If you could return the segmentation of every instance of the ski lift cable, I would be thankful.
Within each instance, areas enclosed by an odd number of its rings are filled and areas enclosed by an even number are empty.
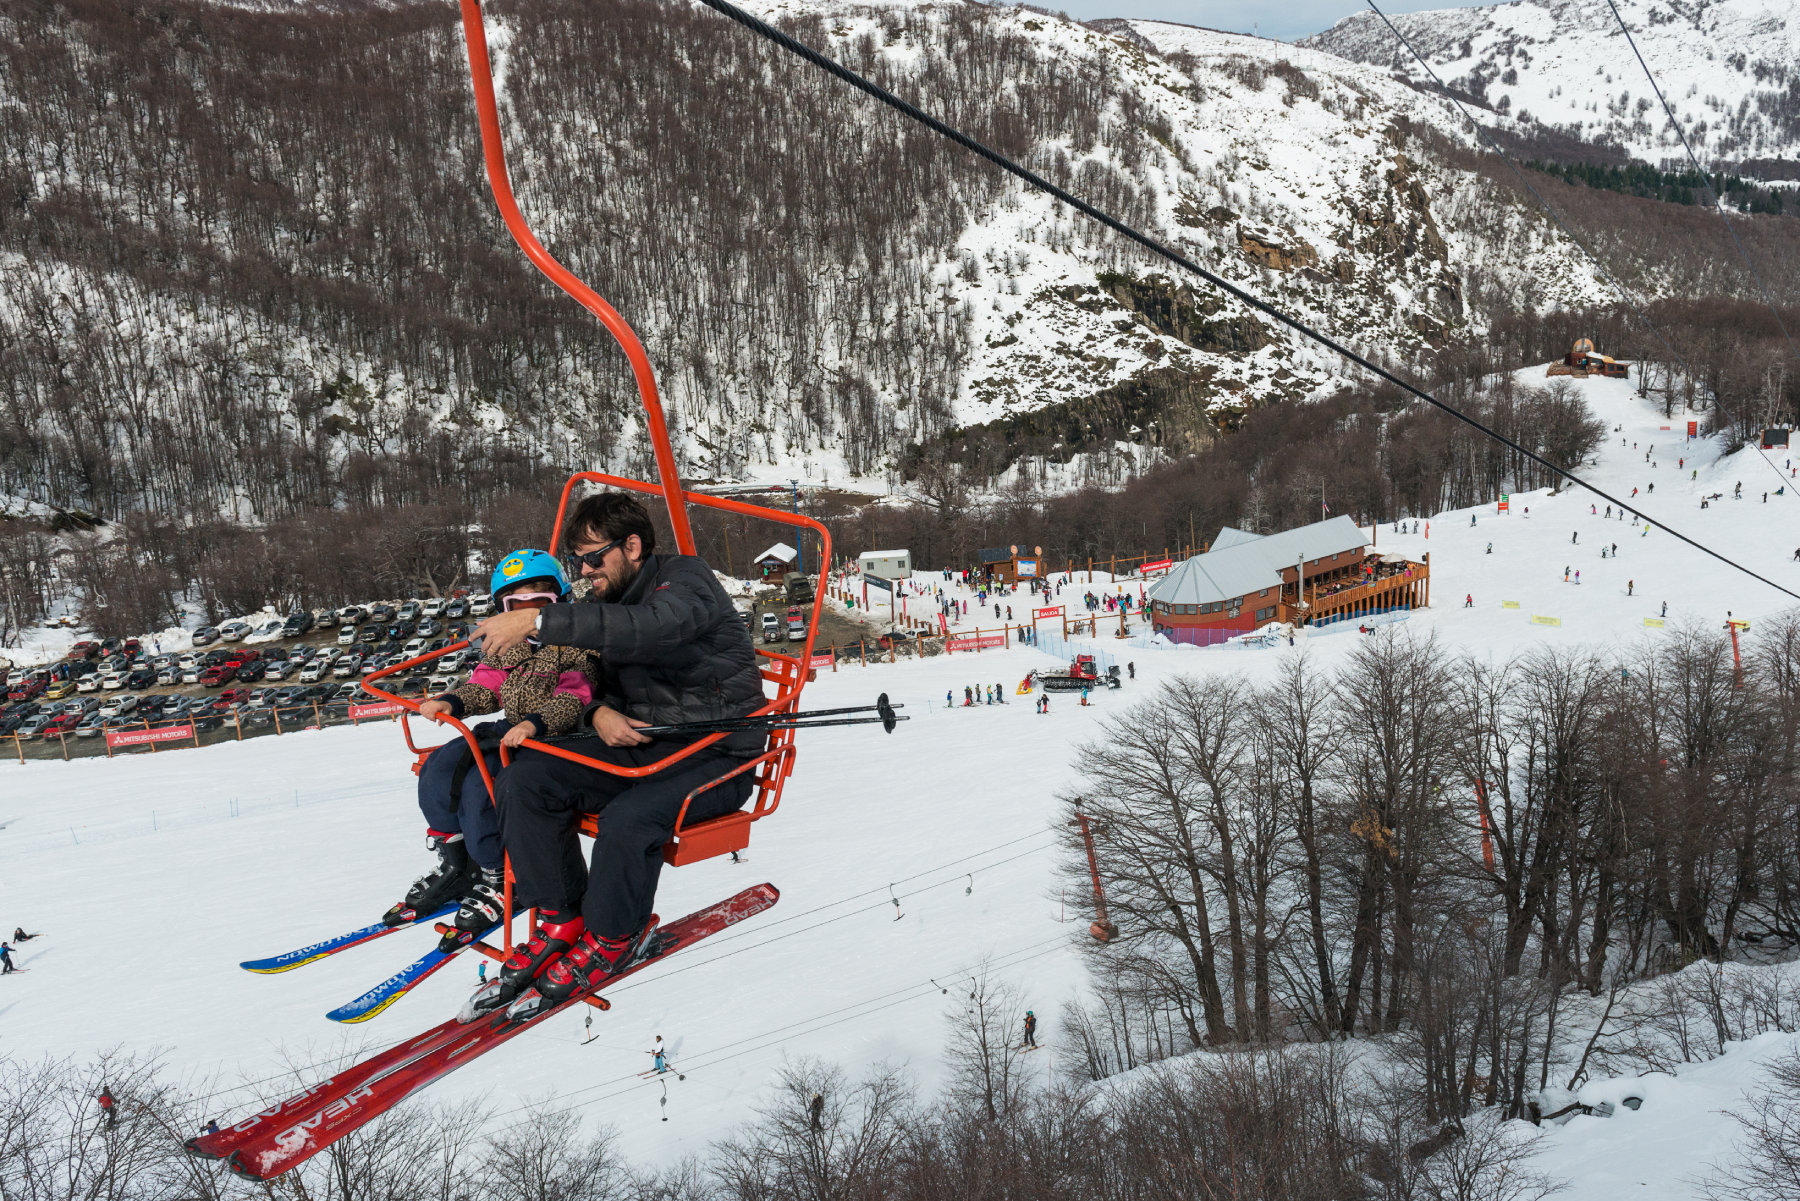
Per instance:
[[[1273,320],[1456,419],[1538,465],[1734,569],[1799,601],[1800,593],[1791,590],[1657,520],[1568,471],[1319,332],[1280,309],[1210,271],[1170,247],[1079,198],[1032,171],[725,0],[699,0],[703,4],[982,158],[1181,268],[1192,273]]]
[[[279,1081],[294,1080],[304,1083],[308,1076],[328,1064],[339,1061],[341,1056],[331,1055],[309,1064],[292,1067],[270,1076],[229,1085],[206,1094],[188,1098],[196,1104]],[[1041,830],[924,870],[895,882],[906,883],[1028,841],[1048,836],[1054,840],[1054,832]],[[698,967],[743,951],[758,949],[780,939],[806,933],[832,921],[885,907],[889,903],[884,899],[878,903],[793,931],[688,966]],[[822,904],[758,928],[758,932],[764,932],[776,925],[794,921],[886,890],[887,885]],[[983,866],[984,871],[1050,849],[1048,844]],[[416,1036],[410,1035],[361,1048],[362,1054],[375,1054]],[[954,882],[954,876],[913,890],[919,893]],[[649,982],[642,979],[608,992],[617,994]],[[659,974],[660,979],[687,969],[683,967]]]
[[[1429,63],[1372,0],[1364,0],[1431,78],[1443,94],[1462,114],[1478,135],[1507,165],[1516,179],[1532,196],[1563,232],[1616,289],[1621,300],[1639,319],[1669,354],[1691,375],[1692,369],[1647,316],[1632,300],[1624,284],[1570,228],[1552,205],[1538,192],[1499,143],[1482,124],[1478,122],[1438,75]]]
[[[1752,264],[1724,208],[1721,195],[1712,187],[1709,175],[1702,169],[1688,140],[1613,0],[1607,0],[1608,5],[1654,91],[1696,174],[1700,176],[1703,188],[1712,198],[1712,204],[1725,226],[1747,270],[1755,282],[1792,352],[1800,353],[1761,277]]]

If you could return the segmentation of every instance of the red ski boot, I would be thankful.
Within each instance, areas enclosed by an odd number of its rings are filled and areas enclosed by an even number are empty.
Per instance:
[[[654,936],[658,920],[654,916],[642,932],[623,939],[607,939],[588,931],[574,947],[550,963],[536,980],[534,989],[520,996],[507,1011],[512,1020],[527,1020],[545,1008],[600,987],[610,977],[623,971],[637,961]]]
[[[580,915],[539,908],[538,924],[529,942],[516,946],[501,968],[496,978],[477,990],[465,1005],[459,1019],[465,1022],[509,1005],[551,964],[556,961],[581,940],[585,928]]]

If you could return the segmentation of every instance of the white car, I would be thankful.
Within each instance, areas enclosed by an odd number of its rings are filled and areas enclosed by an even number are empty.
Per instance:
[[[303,684],[315,683],[321,679],[326,672],[328,664],[322,660],[316,659],[307,663],[300,671],[298,678],[299,682]]]
[[[102,677],[97,673],[91,673],[77,678],[76,687],[78,693],[91,693],[100,689]]]
[[[283,681],[294,671],[295,666],[291,661],[285,660],[272,661],[265,666],[262,677],[266,680]]]
[[[491,595],[483,594],[469,598],[469,611],[472,616],[484,617],[490,615],[495,611]]]
[[[180,680],[183,684],[199,683],[200,677],[204,669],[197,662],[191,666],[183,667],[181,671]]]
[[[439,618],[443,616],[444,610],[448,602],[443,598],[434,597],[423,602],[421,609],[421,616],[427,618]]]
[[[459,681],[455,674],[437,674],[430,677],[427,684],[427,693],[434,695],[440,694],[456,687]]]
[[[252,632],[252,627],[246,622],[239,620],[224,622],[219,628],[220,638],[225,641],[237,641],[242,639]]]
[[[160,670],[156,678],[157,684],[161,686],[172,686],[181,683],[182,668],[172,664]]]
[[[348,626],[352,627],[367,619],[367,614],[360,606],[346,606],[336,612],[336,619],[341,626]]]
[[[395,621],[400,622],[416,621],[420,617],[421,605],[419,601],[407,601],[400,606]]]
[[[354,654],[340,656],[334,663],[332,673],[336,678],[345,679],[351,678],[357,674],[362,664],[362,656]]]
[[[415,637],[406,643],[402,652],[405,659],[410,659],[422,653],[427,641],[424,637]]]
[[[244,641],[248,644],[265,643],[279,640],[283,635],[284,623],[282,619],[276,618],[267,620],[256,626],[252,632],[245,636]]]
[[[336,641],[339,646],[349,646],[354,644],[359,632],[355,624],[346,624],[341,627]]]
[[[124,686],[128,677],[129,673],[123,670],[109,671],[101,677],[101,687],[108,690],[120,689]]]
[[[204,656],[199,652],[191,651],[181,654],[176,661],[177,666],[184,670],[197,666]]]
[[[104,718],[122,717],[132,713],[138,705],[138,698],[131,694],[125,694],[111,699],[97,711]]]

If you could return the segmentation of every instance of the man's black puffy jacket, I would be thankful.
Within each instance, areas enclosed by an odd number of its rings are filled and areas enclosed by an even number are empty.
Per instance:
[[[547,644],[576,646],[598,653],[603,674],[597,702],[633,718],[659,725],[745,716],[764,704],[763,685],[750,633],[711,569],[700,557],[650,555],[636,578],[617,601],[543,607],[539,640]],[[723,739],[717,748],[745,757],[760,753],[766,744],[763,733],[746,730]],[[591,711],[583,717],[583,725],[591,724]]]

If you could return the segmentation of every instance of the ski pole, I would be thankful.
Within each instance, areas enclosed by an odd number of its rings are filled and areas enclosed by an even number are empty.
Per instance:
[[[886,693],[881,693],[875,705],[789,713],[781,713],[644,727],[637,727],[638,732],[646,735],[716,732],[744,729],[786,728],[797,723],[824,725],[854,724],[881,721],[891,733],[894,722],[907,719],[895,716],[894,710],[905,706],[890,704]],[[878,712],[879,717],[837,722],[815,722],[811,719],[863,712]]]

